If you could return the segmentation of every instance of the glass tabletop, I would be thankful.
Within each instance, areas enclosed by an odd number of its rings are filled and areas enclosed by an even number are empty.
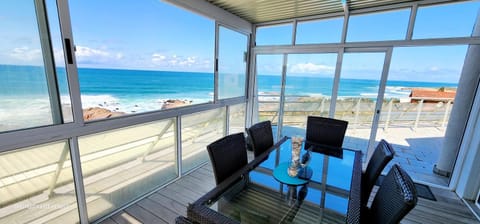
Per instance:
[[[319,223],[325,222],[330,223],[345,223],[348,210],[353,174],[359,172],[354,172],[355,163],[360,161],[355,157],[360,158],[356,151],[344,149],[340,156],[333,156],[312,152],[309,166],[313,172],[311,179],[307,180],[296,178],[299,182],[289,185],[281,183],[274,175],[274,171],[279,172],[278,166],[288,166],[291,156],[291,142],[288,138],[278,147],[270,152],[267,158],[254,166],[245,173],[242,178],[223,190],[215,197],[204,201],[203,206],[237,222],[246,223]],[[291,194],[293,192],[295,197],[286,197],[287,193]],[[303,154],[307,150],[302,150]]]

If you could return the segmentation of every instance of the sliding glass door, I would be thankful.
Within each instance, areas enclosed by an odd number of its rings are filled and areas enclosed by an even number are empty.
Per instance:
[[[383,97],[382,81],[384,82],[387,69],[384,67],[387,51],[374,51],[368,49],[360,51],[343,53],[340,57],[338,52],[314,53],[276,54],[266,55],[260,54],[256,55],[256,72],[257,102],[253,122],[270,120],[274,128],[274,136],[282,136],[305,135],[307,116],[314,116],[331,117],[348,121],[349,125],[344,143],[345,147],[361,150],[367,155],[369,146],[374,144],[375,133],[370,130],[376,130],[381,104]],[[337,63],[338,58],[342,58],[342,63]]]
[[[342,64],[335,106],[335,111],[334,118],[349,121],[346,137],[342,146],[362,151],[365,155],[369,155],[369,147],[372,143],[371,140],[375,134],[371,131],[377,129],[372,127],[377,124],[377,119],[380,109],[377,104],[382,101],[383,97],[382,82],[386,52],[350,52],[343,54]]]

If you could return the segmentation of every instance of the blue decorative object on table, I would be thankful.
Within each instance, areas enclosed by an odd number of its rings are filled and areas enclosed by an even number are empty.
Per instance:
[[[298,172],[297,176],[302,179],[309,179],[311,178],[313,173],[311,168],[308,167],[308,165],[311,159],[311,147],[309,147],[305,154],[302,157],[300,163],[300,167],[301,167]]]

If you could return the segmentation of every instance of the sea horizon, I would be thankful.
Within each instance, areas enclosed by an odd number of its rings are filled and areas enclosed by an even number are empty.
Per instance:
[[[199,72],[165,71],[130,69],[86,68],[78,68],[82,104],[82,108],[100,107],[114,111],[129,113],[135,113],[155,110],[159,110],[165,101],[174,99],[190,101],[194,104],[205,103],[213,101],[214,83],[214,73]],[[0,115],[9,111],[8,107],[17,107],[19,101],[23,104],[30,101],[32,109],[41,109],[49,99],[43,67],[39,66],[17,65],[0,65],[0,75],[3,81],[0,85],[0,94],[4,112],[0,111]],[[300,76],[287,77],[286,90],[287,95],[314,97],[331,96],[333,78],[323,77],[313,77],[309,75],[304,77]],[[338,97],[343,98],[355,97],[376,98],[378,89],[378,80],[358,79],[341,79]],[[450,83],[402,81],[394,81],[388,80],[384,98],[403,98],[408,97],[411,88],[456,88],[458,84]],[[267,93],[271,94],[280,92],[279,76],[258,74],[258,90],[260,94]],[[57,67],[57,77],[62,105],[70,104],[65,68]]]

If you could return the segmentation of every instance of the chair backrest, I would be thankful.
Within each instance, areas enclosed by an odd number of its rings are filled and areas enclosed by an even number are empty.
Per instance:
[[[260,122],[255,124],[249,128],[247,130],[248,137],[251,141],[254,154],[255,158],[256,157],[267,150],[268,149],[273,146],[274,143],[272,130],[271,123],[268,119],[267,121]]]
[[[389,161],[393,159],[395,153],[392,146],[386,140],[382,139],[378,144],[375,149],[373,154],[368,163],[365,173],[362,174],[362,196],[361,198],[362,204],[366,204],[373,188],[378,178],[381,174],[382,170],[385,168]]]
[[[247,164],[247,155],[245,142],[245,138],[243,133],[239,133],[226,136],[208,145],[207,148],[213,169],[217,185]]]
[[[361,214],[362,223],[376,223],[389,224],[398,223],[417,205],[417,192],[414,183],[408,174],[399,166],[396,163],[390,170],[380,186],[370,208],[365,210],[367,214]]]
[[[348,124],[347,121],[330,118],[319,117],[315,116],[308,116],[307,121],[305,149],[313,145],[323,145],[328,146],[332,148],[336,148],[340,149],[342,146]],[[313,146],[312,151],[317,152]]]

